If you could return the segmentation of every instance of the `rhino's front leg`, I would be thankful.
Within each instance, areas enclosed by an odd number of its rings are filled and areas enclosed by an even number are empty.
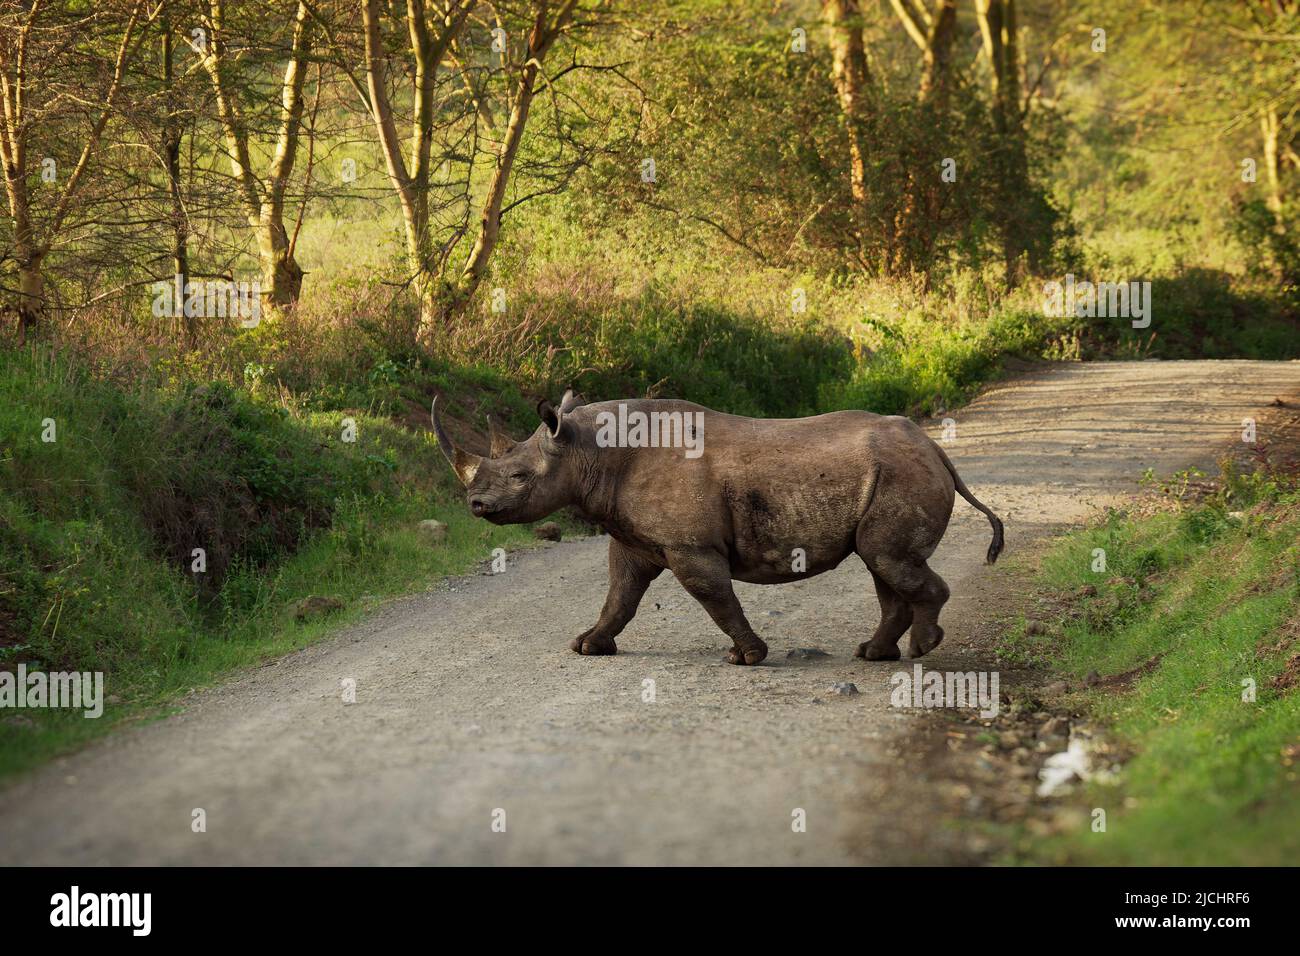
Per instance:
[[[609,587],[606,600],[596,625],[571,641],[569,647],[574,651],[584,655],[599,655],[616,654],[617,648],[614,639],[634,616],[640,601],[651,582],[662,572],[663,568],[645,560],[611,537],[608,556],[609,568]]]
[[[724,557],[714,552],[672,552],[667,555],[669,566],[682,585],[707,611],[715,622],[733,641],[733,647],[728,656],[729,663],[741,665],[759,664],[767,656],[768,648],[752,629],[734,593],[729,565]]]

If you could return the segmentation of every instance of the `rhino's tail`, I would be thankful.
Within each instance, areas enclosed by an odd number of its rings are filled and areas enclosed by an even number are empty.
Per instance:
[[[987,554],[987,563],[991,564],[995,562],[1004,545],[1004,530],[1002,521],[996,514],[977,499],[970,491],[957,473],[951,461],[941,447],[936,442],[935,447],[942,461],[953,479],[955,490],[968,502],[978,510],[986,515],[992,527],[993,535]]]

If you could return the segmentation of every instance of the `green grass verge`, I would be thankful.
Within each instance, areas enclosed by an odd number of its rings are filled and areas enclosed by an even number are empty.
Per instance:
[[[0,668],[104,671],[107,706],[99,719],[86,719],[79,710],[0,710],[0,776],[24,769],[85,742],[121,722],[161,713],[184,694],[229,672],[304,646],[388,596],[418,591],[489,558],[493,549],[532,546],[529,527],[495,527],[470,518],[440,452],[427,437],[365,415],[355,415],[356,442],[344,442],[341,413],[288,414],[225,389],[121,390],[40,353],[0,353]],[[313,594],[339,598],[346,607],[332,618],[296,622],[296,602]],[[422,539],[417,522],[434,517],[448,524],[447,543],[435,547]],[[194,547],[207,550],[207,572],[191,574]]]
[[[1029,851],[1031,859],[1056,863],[1180,865],[1293,865],[1300,850],[1300,803],[1296,779],[1300,761],[1300,552],[1300,496],[1270,486],[1159,514],[1139,518],[1112,512],[1103,525],[1064,537],[1042,562],[1042,581],[1069,609],[1055,635],[1010,638],[1004,652],[1011,657],[1044,661],[1079,680],[1093,670],[1103,677],[1131,672],[1159,658],[1125,687],[1085,690],[1081,706],[1104,726],[1121,751],[1131,753],[1117,784],[1089,786],[1087,807],[1107,810],[1107,830],[1053,838]],[[1096,548],[1105,550],[1106,571],[1094,572]]]

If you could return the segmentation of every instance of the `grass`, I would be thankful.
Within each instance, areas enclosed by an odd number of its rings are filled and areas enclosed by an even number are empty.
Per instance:
[[[1093,670],[1102,677],[1135,673],[1127,687],[1086,690],[1080,703],[1121,751],[1131,754],[1116,785],[1091,785],[1087,807],[1107,810],[1107,831],[1078,833],[1032,846],[1031,858],[1040,862],[1133,865],[1280,865],[1293,863],[1300,848],[1300,802],[1295,799],[1300,752],[1300,495],[1267,480],[1230,476],[1226,486],[1210,499],[1153,515],[1137,516],[1112,512],[1102,525],[1065,537],[1042,562],[1042,584],[1072,607],[1056,637],[1012,637],[1006,655],[1043,661],[1079,680]],[[1093,572],[1096,549],[1105,550],[1106,570]]]

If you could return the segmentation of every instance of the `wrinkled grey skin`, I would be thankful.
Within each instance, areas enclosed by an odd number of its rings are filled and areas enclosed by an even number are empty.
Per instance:
[[[617,412],[619,402],[587,404],[569,391],[558,409],[543,401],[538,408],[543,423],[529,439],[515,443],[491,424],[490,454],[484,459],[454,447],[432,409],[438,441],[465,487],[471,512],[497,524],[534,522],[568,505],[610,534],[608,595],[596,625],[572,640],[571,649],[585,655],[616,654],[615,638],[632,618],[649,584],[667,567],[734,643],[728,659],[735,664],[758,664],[768,649],[751,627],[732,589],[732,580],[766,584],[792,581],[832,569],[853,552],[862,558],[873,577],[883,616],[872,638],[859,646],[855,656],[870,660],[898,660],[900,638],[911,627],[913,655],[928,653],[944,638],[937,618],[950,593],[946,583],[925,564],[947,529],[956,491],[988,517],[994,531],[987,561],[994,562],[1003,545],[1002,521],[968,492],[944,452],[914,423],[901,417],[846,410],[804,419],[764,420],[728,415],[682,401],[626,400],[628,411],[703,413],[703,454],[689,459],[681,448],[599,447],[596,440],[598,412]]]

